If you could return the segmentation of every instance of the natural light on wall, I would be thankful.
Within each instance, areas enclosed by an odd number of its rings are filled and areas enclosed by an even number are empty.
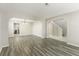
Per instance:
[[[26,19],[16,18],[14,17],[10,19],[9,24],[9,35],[10,37],[14,36],[15,30],[18,28],[19,30],[19,33],[17,34],[22,35],[31,35],[32,33],[32,28],[33,24],[35,21],[34,20]],[[14,24],[18,24],[19,25],[19,29],[18,27],[17,27],[15,28]]]

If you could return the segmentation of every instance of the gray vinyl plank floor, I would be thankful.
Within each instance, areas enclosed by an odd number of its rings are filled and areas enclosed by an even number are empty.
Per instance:
[[[79,47],[77,47],[67,44],[64,42],[59,41],[49,38],[43,39],[39,37],[32,35],[28,35],[30,36],[22,36],[10,37],[9,40],[9,45],[11,46],[7,47],[3,47],[1,52],[0,55],[1,56],[79,56]]]

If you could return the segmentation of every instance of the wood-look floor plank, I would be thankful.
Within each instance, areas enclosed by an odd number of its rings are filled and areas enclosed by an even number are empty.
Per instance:
[[[43,39],[39,37],[32,35],[28,36],[18,36],[10,38],[9,37],[9,42],[10,46],[8,47],[6,47],[2,48],[2,50],[0,54],[0,56],[79,56],[79,47],[74,47],[76,46],[69,45],[63,42],[58,41],[53,39],[47,38],[48,39]]]

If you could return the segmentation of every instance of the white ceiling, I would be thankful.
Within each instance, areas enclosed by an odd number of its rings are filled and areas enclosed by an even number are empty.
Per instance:
[[[79,4],[77,3],[49,3],[47,6],[43,3],[6,3],[2,4],[1,2],[0,6],[0,10],[1,12],[14,13],[19,13],[24,15],[28,17],[35,17],[39,18],[46,17],[52,17],[60,15],[66,13],[74,11],[79,10]]]

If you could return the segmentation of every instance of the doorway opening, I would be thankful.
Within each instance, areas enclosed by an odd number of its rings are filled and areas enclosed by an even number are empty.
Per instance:
[[[54,20],[50,19],[52,20],[48,20],[47,25],[47,33],[49,38],[57,39],[58,40],[65,41],[65,39],[67,35],[67,23],[65,19],[54,19],[56,20],[52,19]]]

